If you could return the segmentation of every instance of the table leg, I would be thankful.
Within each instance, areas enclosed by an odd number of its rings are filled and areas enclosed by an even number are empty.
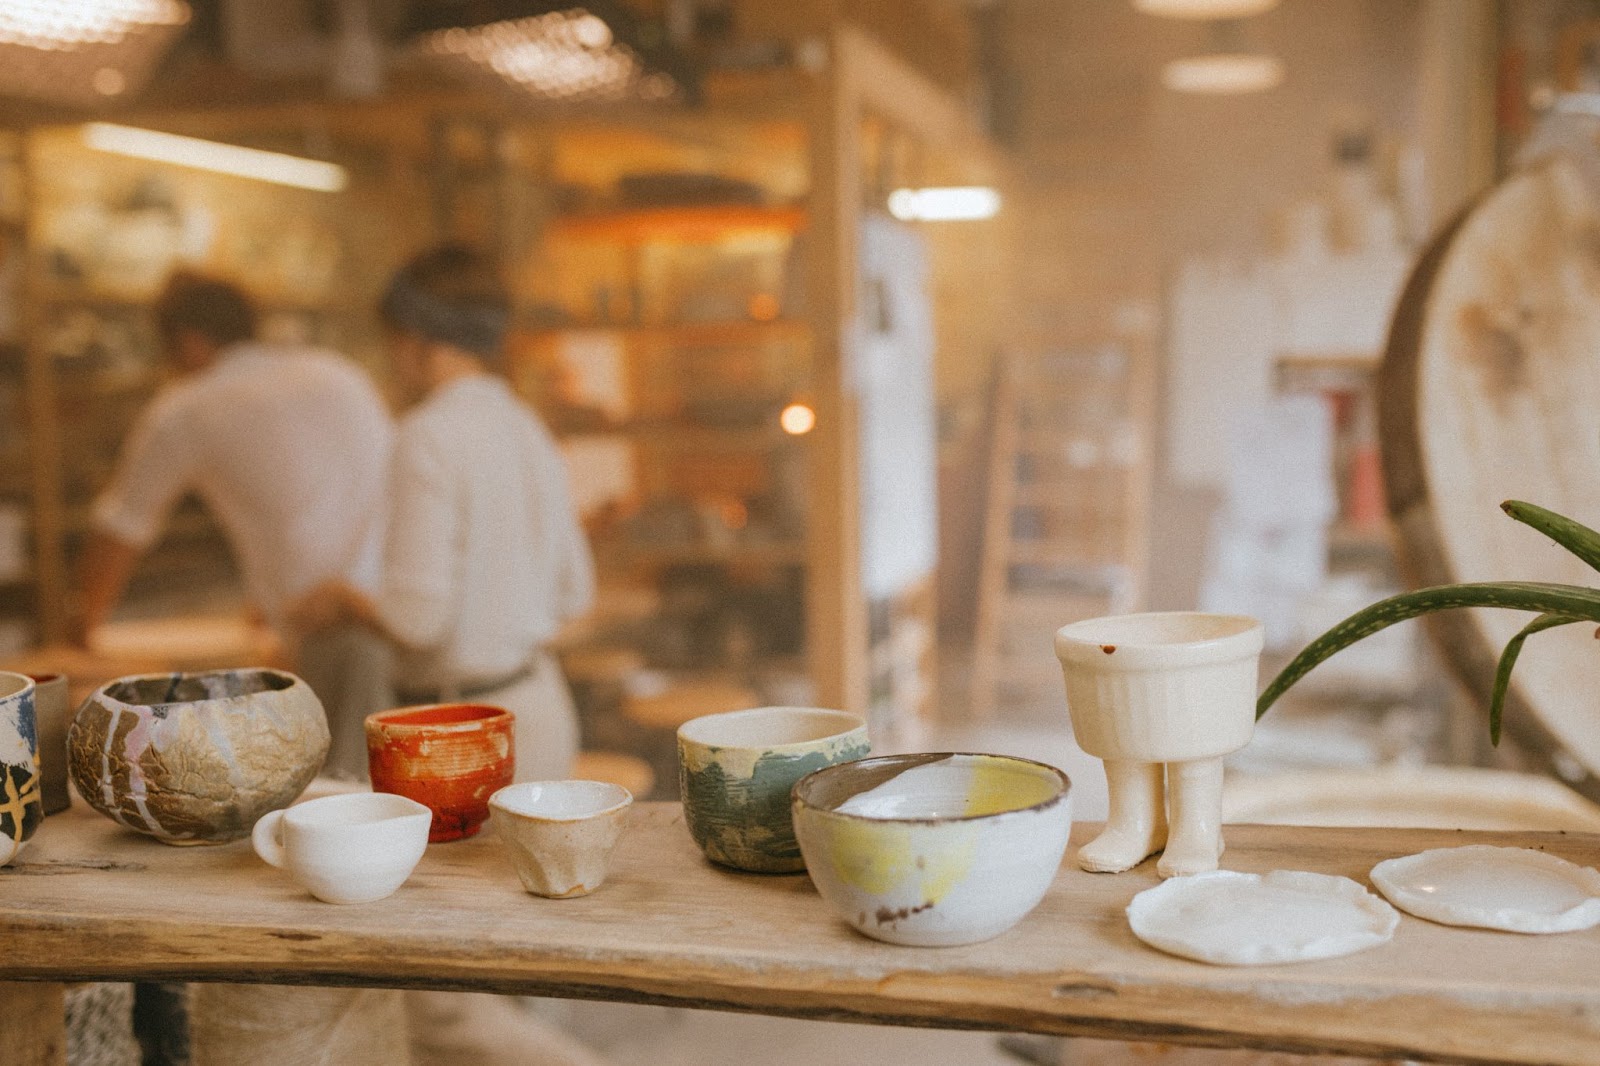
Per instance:
[[[0,983],[0,1061],[10,1066],[66,1066],[64,985],[49,983]]]

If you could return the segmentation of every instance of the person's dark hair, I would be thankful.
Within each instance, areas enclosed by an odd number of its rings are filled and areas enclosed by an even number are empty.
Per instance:
[[[169,341],[185,330],[197,332],[220,347],[253,339],[257,332],[258,313],[252,300],[241,288],[225,280],[192,271],[180,270],[170,275],[153,308],[160,333]]]
[[[492,260],[464,244],[447,244],[418,255],[395,274],[380,302],[380,315],[388,327],[454,346],[491,362],[498,359],[511,316],[511,299]]]

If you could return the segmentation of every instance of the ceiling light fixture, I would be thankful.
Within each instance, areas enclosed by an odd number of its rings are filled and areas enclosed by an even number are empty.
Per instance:
[[[1180,58],[1167,63],[1162,70],[1162,82],[1169,89],[1181,92],[1217,95],[1230,95],[1264,91],[1277,87],[1285,77],[1285,67],[1278,58],[1250,47],[1241,24],[1234,20],[1222,20],[1210,24],[1208,48],[1203,54]]]
[[[1133,0],[1134,8],[1144,14],[1166,17],[1209,20],[1253,17],[1265,13],[1278,6],[1279,0]]]
[[[627,10],[601,0],[591,0],[580,5],[530,2],[526,0],[422,0],[411,28],[423,53],[471,74],[487,75],[536,96],[560,101],[623,100],[666,101],[693,94],[694,82],[686,65],[662,43],[658,43]]]
[[[1172,60],[1162,70],[1162,82],[1169,89],[1181,92],[1220,95],[1240,94],[1268,90],[1281,84],[1284,77],[1284,66],[1275,56],[1247,53],[1215,53]]]
[[[887,206],[892,216],[903,221],[963,221],[988,219],[997,214],[1001,205],[1001,197],[997,190],[982,186],[951,186],[953,187],[904,188],[893,191],[888,197]]]
[[[84,125],[82,135],[83,143],[90,148],[126,156],[324,192],[339,192],[347,186],[348,178],[345,169],[335,164],[291,155],[128,126],[97,122]]]
[[[0,5],[0,94],[34,99],[49,103],[92,106],[141,88],[164,53],[189,22],[191,8],[180,0],[5,0]]]

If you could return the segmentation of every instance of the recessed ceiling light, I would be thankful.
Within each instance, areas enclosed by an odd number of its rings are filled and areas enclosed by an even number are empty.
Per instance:
[[[983,186],[952,186],[913,189],[909,188],[897,189],[889,195],[887,203],[890,212],[895,218],[905,221],[960,221],[989,219],[999,212],[1002,198],[996,189]]]
[[[1278,5],[1279,0],[1133,0],[1133,6],[1142,13],[1166,17],[1208,20],[1251,17],[1268,12]]]
[[[1283,81],[1285,73],[1283,63],[1274,56],[1252,53],[1212,53],[1173,60],[1163,67],[1162,82],[1169,89],[1182,92],[1221,95],[1240,94],[1273,89]]]

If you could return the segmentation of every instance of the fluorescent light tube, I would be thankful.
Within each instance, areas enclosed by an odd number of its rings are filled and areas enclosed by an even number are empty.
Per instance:
[[[135,127],[96,122],[84,125],[82,139],[88,147],[117,154],[324,192],[339,192],[348,184],[346,170],[337,164]]]
[[[903,188],[893,191],[888,198],[888,209],[895,218],[905,221],[947,221],[980,220],[991,218],[998,212],[1002,198],[994,188],[979,186],[960,186],[956,187]]]

